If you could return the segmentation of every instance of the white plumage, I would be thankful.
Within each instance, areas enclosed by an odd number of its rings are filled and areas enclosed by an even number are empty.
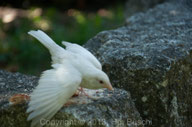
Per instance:
[[[27,113],[30,113],[27,120],[32,120],[31,126],[42,126],[39,121],[43,118],[48,120],[52,118],[57,112],[68,100],[71,96],[75,93],[79,86],[91,89],[107,88],[111,91],[113,89],[111,85],[108,77],[102,70],[100,62],[87,50],[79,45],[66,42],[61,43],[66,46],[66,50],[58,45],[47,35],[43,31],[37,30],[39,31],[30,31],[29,34],[39,40],[50,52],[52,60],[52,69],[43,72],[40,78],[38,85],[32,93],[31,95],[31,99],[28,106]]]
[[[101,70],[102,70],[102,67],[100,63],[96,58],[96,57],[92,55],[89,51],[79,45],[70,43],[65,41],[62,41],[62,44],[66,46],[66,50],[77,54],[81,55],[88,60],[97,68]]]

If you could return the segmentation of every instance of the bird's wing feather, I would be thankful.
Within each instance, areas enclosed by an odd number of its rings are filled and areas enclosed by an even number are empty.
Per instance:
[[[41,126],[39,122],[43,118],[48,120],[52,118],[56,113],[68,100],[76,91],[81,81],[81,76],[78,72],[77,70],[70,66],[65,66],[64,68],[61,64],[60,66],[54,66],[58,68],[55,68],[50,70],[44,71],[39,81],[39,85],[37,87],[33,92],[31,95],[31,99],[29,103],[29,108],[28,106],[27,112],[31,114],[28,116],[28,120],[32,120],[31,127],[37,126]]]
[[[93,54],[86,49],[81,46],[77,44],[73,44],[69,42],[63,41],[62,42],[62,43],[65,47],[66,45],[66,50],[74,53],[79,54],[86,58],[88,60],[97,68],[101,70],[102,68],[101,64]]]
[[[41,42],[49,51],[51,55],[53,62],[54,63],[60,63],[61,57],[62,59],[65,55],[66,57],[67,52],[61,47],[52,40],[47,34],[40,30],[34,31],[35,30],[31,30],[31,31],[27,33],[29,34]]]

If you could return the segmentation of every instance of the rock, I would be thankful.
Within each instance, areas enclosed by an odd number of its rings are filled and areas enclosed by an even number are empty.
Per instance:
[[[38,78],[34,76],[29,76],[18,73],[14,73],[14,74],[11,73],[6,71],[0,70],[0,108],[2,108],[8,104],[8,100],[10,96],[18,93],[22,93],[26,94],[30,93],[37,83]]]
[[[179,6],[175,1],[164,3],[153,8],[144,13],[138,13],[127,19],[125,26],[114,30],[104,31],[100,33],[86,43],[85,47],[98,57],[102,63],[104,71],[108,73],[112,83],[116,87],[123,88],[131,93],[132,98],[135,100],[135,105],[144,120],[145,119],[152,120],[154,126],[160,126],[165,127],[169,126],[180,127],[192,126],[192,98],[191,100],[192,92],[192,15],[191,10],[180,4]]]
[[[149,9],[150,8],[151,8],[160,3],[164,3],[162,2],[167,1],[169,0],[129,0],[126,2],[125,9],[125,13],[126,17],[128,17],[133,14],[137,12],[145,11]]]
[[[176,2],[178,2],[183,5],[187,8],[191,10],[192,10],[192,0],[176,0]]]
[[[127,126],[134,127],[136,122],[140,126],[144,126],[141,124],[142,120],[140,115],[134,105],[134,103],[131,99],[129,92],[120,89],[116,89],[112,92],[105,90],[90,90],[86,89],[85,91],[91,96],[88,98],[85,96],[81,95],[74,97],[70,100],[73,104],[64,107],[55,115],[53,119],[49,121],[45,119],[40,120],[42,125],[47,124],[47,126],[68,127],[66,126],[81,127],[79,126],[88,127],[106,127]],[[13,127],[17,126],[22,127],[26,127],[30,126],[30,122],[26,121],[28,114],[26,114],[27,102],[22,103],[18,103],[14,105],[10,105],[10,97],[14,97],[15,94],[30,94],[33,89],[37,84],[38,78],[34,76],[29,76],[18,73],[12,73],[0,70],[0,90],[1,94],[0,99],[0,119],[1,127]],[[147,121],[150,122],[152,121]]]

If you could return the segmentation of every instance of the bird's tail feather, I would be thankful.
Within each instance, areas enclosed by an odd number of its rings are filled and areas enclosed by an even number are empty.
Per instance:
[[[65,49],[62,48],[53,41],[48,35],[43,32],[44,31],[39,30],[35,31],[33,30],[31,31],[30,31],[27,33],[34,37],[38,40],[47,48],[48,48],[48,49],[50,52],[52,56],[56,55],[56,51],[57,52]]]

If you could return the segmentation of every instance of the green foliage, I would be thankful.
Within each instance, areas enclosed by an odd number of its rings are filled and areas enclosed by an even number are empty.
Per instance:
[[[3,18],[0,18],[0,67],[7,70],[12,71],[18,71],[23,73],[39,75],[43,70],[50,68],[50,57],[48,51],[35,39],[29,36],[27,33],[30,30],[42,29],[44,31],[60,45],[61,41],[63,40],[75,43],[82,45],[89,39],[95,35],[99,32],[104,30],[113,29],[121,25],[124,21],[123,10],[122,6],[118,6],[114,8],[106,10],[107,9],[101,9],[97,12],[82,12],[77,10],[71,9],[63,13],[59,12],[54,8],[43,9],[37,8],[33,8],[29,10],[26,10],[24,15],[18,16],[11,22],[6,23]]]

